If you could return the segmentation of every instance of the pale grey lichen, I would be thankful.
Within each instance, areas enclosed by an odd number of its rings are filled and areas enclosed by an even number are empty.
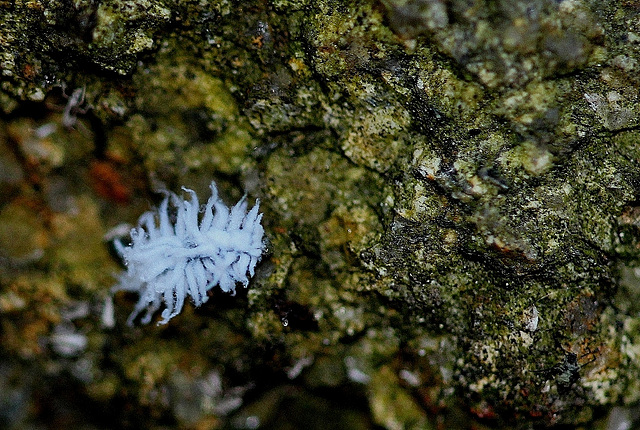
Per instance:
[[[157,324],[165,324],[182,310],[186,295],[190,296],[197,307],[209,300],[207,292],[219,284],[222,291],[235,293],[236,283],[247,286],[264,249],[259,200],[248,213],[246,195],[230,210],[218,196],[216,185],[213,181],[210,186],[212,194],[204,208],[204,214],[199,216],[200,206],[195,192],[183,187],[184,191],[190,194],[191,200],[186,200],[170,192],[157,210],[144,213],[139,219],[138,226],[130,230],[131,242],[127,247],[119,241],[114,242],[127,267],[127,271],[121,275],[119,285],[114,287],[114,291],[131,291],[139,294],[139,300],[128,320],[130,326],[140,312],[147,311],[141,321],[145,324],[149,323],[153,315],[164,302],[166,306],[162,313],[162,320]],[[175,211],[175,219],[169,206],[170,202]]]

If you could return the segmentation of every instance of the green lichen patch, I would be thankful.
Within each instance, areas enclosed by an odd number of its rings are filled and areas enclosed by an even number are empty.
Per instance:
[[[527,83],[534,74],[538,80],[559,71],[566,72],[582,67],[598,58],[598,51],[601,47],[604,30],[588,6],[580,2],[570,2],[557,4],[517,2],[513,3],[455,2],[448,4],[444,2],[396,1],[384,1],[391,25],[399,36],[413,41],[425,33],[444,52],[468,72],[474,74],[482,84],[492,88],[511,85],[520,86]]]
[[[238,174],[253,143],[247,122],[239,119],[236,105],[222,81],[206,74],[195,64],[175,58],[173,52],[166,49],[167,57],[159,56],[160,64],[142,69],[133,79],[139,91],[136,101],[138,113],[130,117],[123,131],[129,134],[129,150],[144,158],[146,170],[157,172],[160,180],[185,184],[185,176],[189,170],[209,169],[224,174]],[[181,180],[164,174],[183,170]]]

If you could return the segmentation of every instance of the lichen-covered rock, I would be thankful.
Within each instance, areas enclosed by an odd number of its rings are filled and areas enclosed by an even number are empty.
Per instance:
[[[12,362],[0,367],[0,377],[22,401],[14,408],[11,395],[0,396],[0,413],[11,425],[26,426],[45,418],[36,411],[59,411],[58,421],[149,428],[168,423],[190,428],[299,426],[298,416],[308,428],[427,428],[432,424],[457,429],[469,424],[497,428],[568,425],[596,428],[631,425],[639,395],[640,208],[639,12],[630,2],[548,1],[330,0],[227,3],[130,0],[126,2],[0,2],[0,107],[9,114],[0,118],[0,237],[0,318],[3,352]],[[138,216],[163,199],[156,191],[184,185],[202,193],[214,179],[227,203],[239,199],[244,191],[261,199],[269,247],[248,290],[232,300],[219,291],[202,308],[187,307],[165,327],[124,328],[125,312],[105,298],[118,260],[108,247]],[[70,388],[63,399],[45,395],[62,384]],[[614,405],[624,405],[610,414],[608,423],[597,420]],[[21,374],[48,375],[43,385]],[[102,417],[106,405],[127,405]]]

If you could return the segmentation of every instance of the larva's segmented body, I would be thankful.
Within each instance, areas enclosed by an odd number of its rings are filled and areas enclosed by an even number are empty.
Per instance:
[[[188,201],[170,192],[157,210],[144,213],[139,219],[139,225],[131,230],[131,244],[126,246],[116,240],[116,247],[127,266],[127,271],[120,276],[120,284],[114,287],[115,291],[131,291],[139,293],[139,300],[127,323],[132,326],[134,320],[142,311],[146,311],[141,323],[149,323],[153,315],[164,302],[166,306],[162,313],[162,320],[157,324],[164,324],[181,311],[186,296],[190,296],[197,307],[208,300],[207,291],[218,285],[224,292],[234,292],[237,283],[247,286],[264,249],[263,239],[264,231],[261,222],[262,214],[258,214],[259,200],[249,212],[245,195],[231,210],[219,199],[216,186],[213,181],[210,186],[212,193],[201,217],[198,199],[194,191],[183,188],[192,197]],[[176,209],[175,223],[171,222],[169,203]]]

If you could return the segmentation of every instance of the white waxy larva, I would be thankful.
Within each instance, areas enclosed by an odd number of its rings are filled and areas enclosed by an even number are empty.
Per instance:
[[[247,286],[264,249],[263,237],[264,233],[258,201],[249,212],[245,195],[230,211],[218,196],[216,185],[213,181],[210,186],[212,193],[201,217],[199,203],[195,191],[182,187],[190,196],[189,201],[169,192],[157,210],[144,213],[139,219],[138,226],[130,230],[131,243],[127,246],[116,240],[115,245],[127,267],[127,271],[120,276],[119,283],[113,290],[139,293],[139,300],[127,321],[130,326],[141,312],[146,311],[140,322],[147,324],[163,302],[165,306],[160,324],[164,324],[181,312],[186,296],[190,296],[195,305],[199,306],[208,300],[207,292],[218,284],[223,291],[235,293],[236,284]],[[175,209],[175,222],[171,222],[170,205]]]

